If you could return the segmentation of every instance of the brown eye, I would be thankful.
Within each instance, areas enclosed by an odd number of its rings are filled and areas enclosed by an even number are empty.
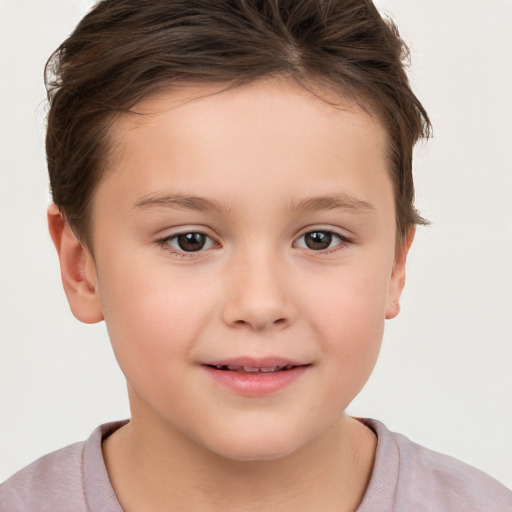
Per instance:
[[[316,251],[322,251],[336,247],[346,241],[342,236],[334,232],[325,230],[325,231],[317,230],[319,231],[312,231],[304,234],[295,242],[294,246],[296,247],[308,249]]]
[[[187,234],[178,235],[177,242],[180,248],[181,249],[188,252],[192,252],[200,250],[204,247],[206,240],[206,236],[200,233],[185,233]]]
[[[166,239],[165,243],[171,246],[175,250],[179,252],[196,252],[213,247],[214,243],[211,238],[203,233],[195,232],[188,232],[175,235]]]
[[[320,231],[304,234],[304,240],[306,245],[309,249],[316,250],[323,250],[328,249],[332,241],[332,233]]]

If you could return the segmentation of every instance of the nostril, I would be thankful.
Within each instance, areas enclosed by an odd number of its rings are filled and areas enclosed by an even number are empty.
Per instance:
[[[287,325],[287,318],[282,317],[275,320],[268,322],[259,322],[256,320],[253,322],[241,319],[234,321],[234,325],[241,327],[248,326],[258,329],[265,329],[273,326],[276,327],[281,327]]]

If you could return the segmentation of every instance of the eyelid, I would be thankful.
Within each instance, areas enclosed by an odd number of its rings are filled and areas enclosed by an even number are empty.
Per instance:
[[[173,231],[157,238],[156,243],[163,250],[183,258],[204,256],[205,253],[211,249],[220,247],[220,243],[217,241],[216,237],[209,233],[210,230],[202,226],[181,226]],[[175,247],[169,243],[170,240],[175,239],[181,235],[190,234],[193,233],[203,235],[212,241],[212,246],[207,248],[202,248],[196,251],[185,251]]]
[[[340,227],[327,224],[314,224],[305,227],[299,230],[296,239],[301,237],[308,233],[317,232],[327,232],[332,233],[338,236],[342,239],[348,241],[352,241],[353,236],[350,231],[345,228]]]
[[[330,226],[309,226],[301,231],[299,235],[295,239],[292,246],[301,249],[305,249],[313,253],[324,254],[328,254],[344,248],[349,244],[353,243],[352,238],[341,232],[337,229]],[[338,243],[333,247],[321,250],[316,250],[305,247],[297,247],[296,245],[297,241],[304,237],[305,235],[315,232],[320,232],[329,233],[333,235],[339,239],[339,243]]]

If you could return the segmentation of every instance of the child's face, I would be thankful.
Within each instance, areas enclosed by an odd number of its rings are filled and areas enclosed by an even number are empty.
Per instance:
[[[395,215],[393,194],[385,157],[386,134],[378,121],[348,102],[337,110],[290,82],[261,81],[246,86],[184,102],[184,98],[198,97],[216,89],[206,87],[155,96],[138,107],[146,116],[125,116],[113,127],[116,160],[99,185],[93,202],[93,233],[94,261],[87,254],[86,277],[94,284],[98,310],[104,316],[118,361],[128,380],[134,425],[185,437],[218,454],[237,459],[264,459],[284,456],[329,433],[369,377],[379,352],[385,318],[395,316],[403,280],[406,249],[395,259]],[[292,365],[293,369],[255,374],[250,369]],[[247,372],[225,367],[250,367]]]

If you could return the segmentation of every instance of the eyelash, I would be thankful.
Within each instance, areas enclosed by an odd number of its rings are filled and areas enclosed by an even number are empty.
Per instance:
[[[297,242],[302,239],[308,235],[317,234],[329,235],[331,238],[329,244],[336,239],[337,243],[333,247],[329,247],[325,249],[314,250],[309,247],[300,247],[306,249],[318,254],[325,255],[341,250],[347,246],[351,241],[348,237],[344,236],[337,232],[330,229],[323,229],[315,229],[309,230],[305,232],[299,237],[298,237],[294,243],[294,246],[296,246]]]
[[[204,232],[191,230],[177,233],[155,241],[162,249],[182,258],[196,257],[205,251],[220,245],[215,240]],[[321,233],[329,235],[338,242],[333,247],[329,247],[325,249],[314,250],[309,247],[299,247],[310,251],[314,253],[325,255],[341,250],[352,242],[349,238],[338,233],[330,229],[312,229],[302,233],[293,243],[293,247],[296,247],[297,242],[308,235]],[[170,242],[178,239],[178,237],[187,235],[200,235],[206,237],[210,242],[211,246],[205,249],[202,247],[196,251],[186,251],[172,246]]]
[[[182,249],[176,248],[171,245],[171,241],[176,240],[181,236],[190,235],[200,235],[206,237],[207,241],[206,243],[210,242],[212,247],[207,247],[207,249],[211,249],[213,246],[218,245],[213,239],[212,237],[201,231],[195,231],[191,230],[178,233],[160,239],[156,242],[162,249],[171,253],[176,256],[183,258],[197,257],[199,254],[203,253],[205,249],[202,247],[196,251],[186,251]]]

